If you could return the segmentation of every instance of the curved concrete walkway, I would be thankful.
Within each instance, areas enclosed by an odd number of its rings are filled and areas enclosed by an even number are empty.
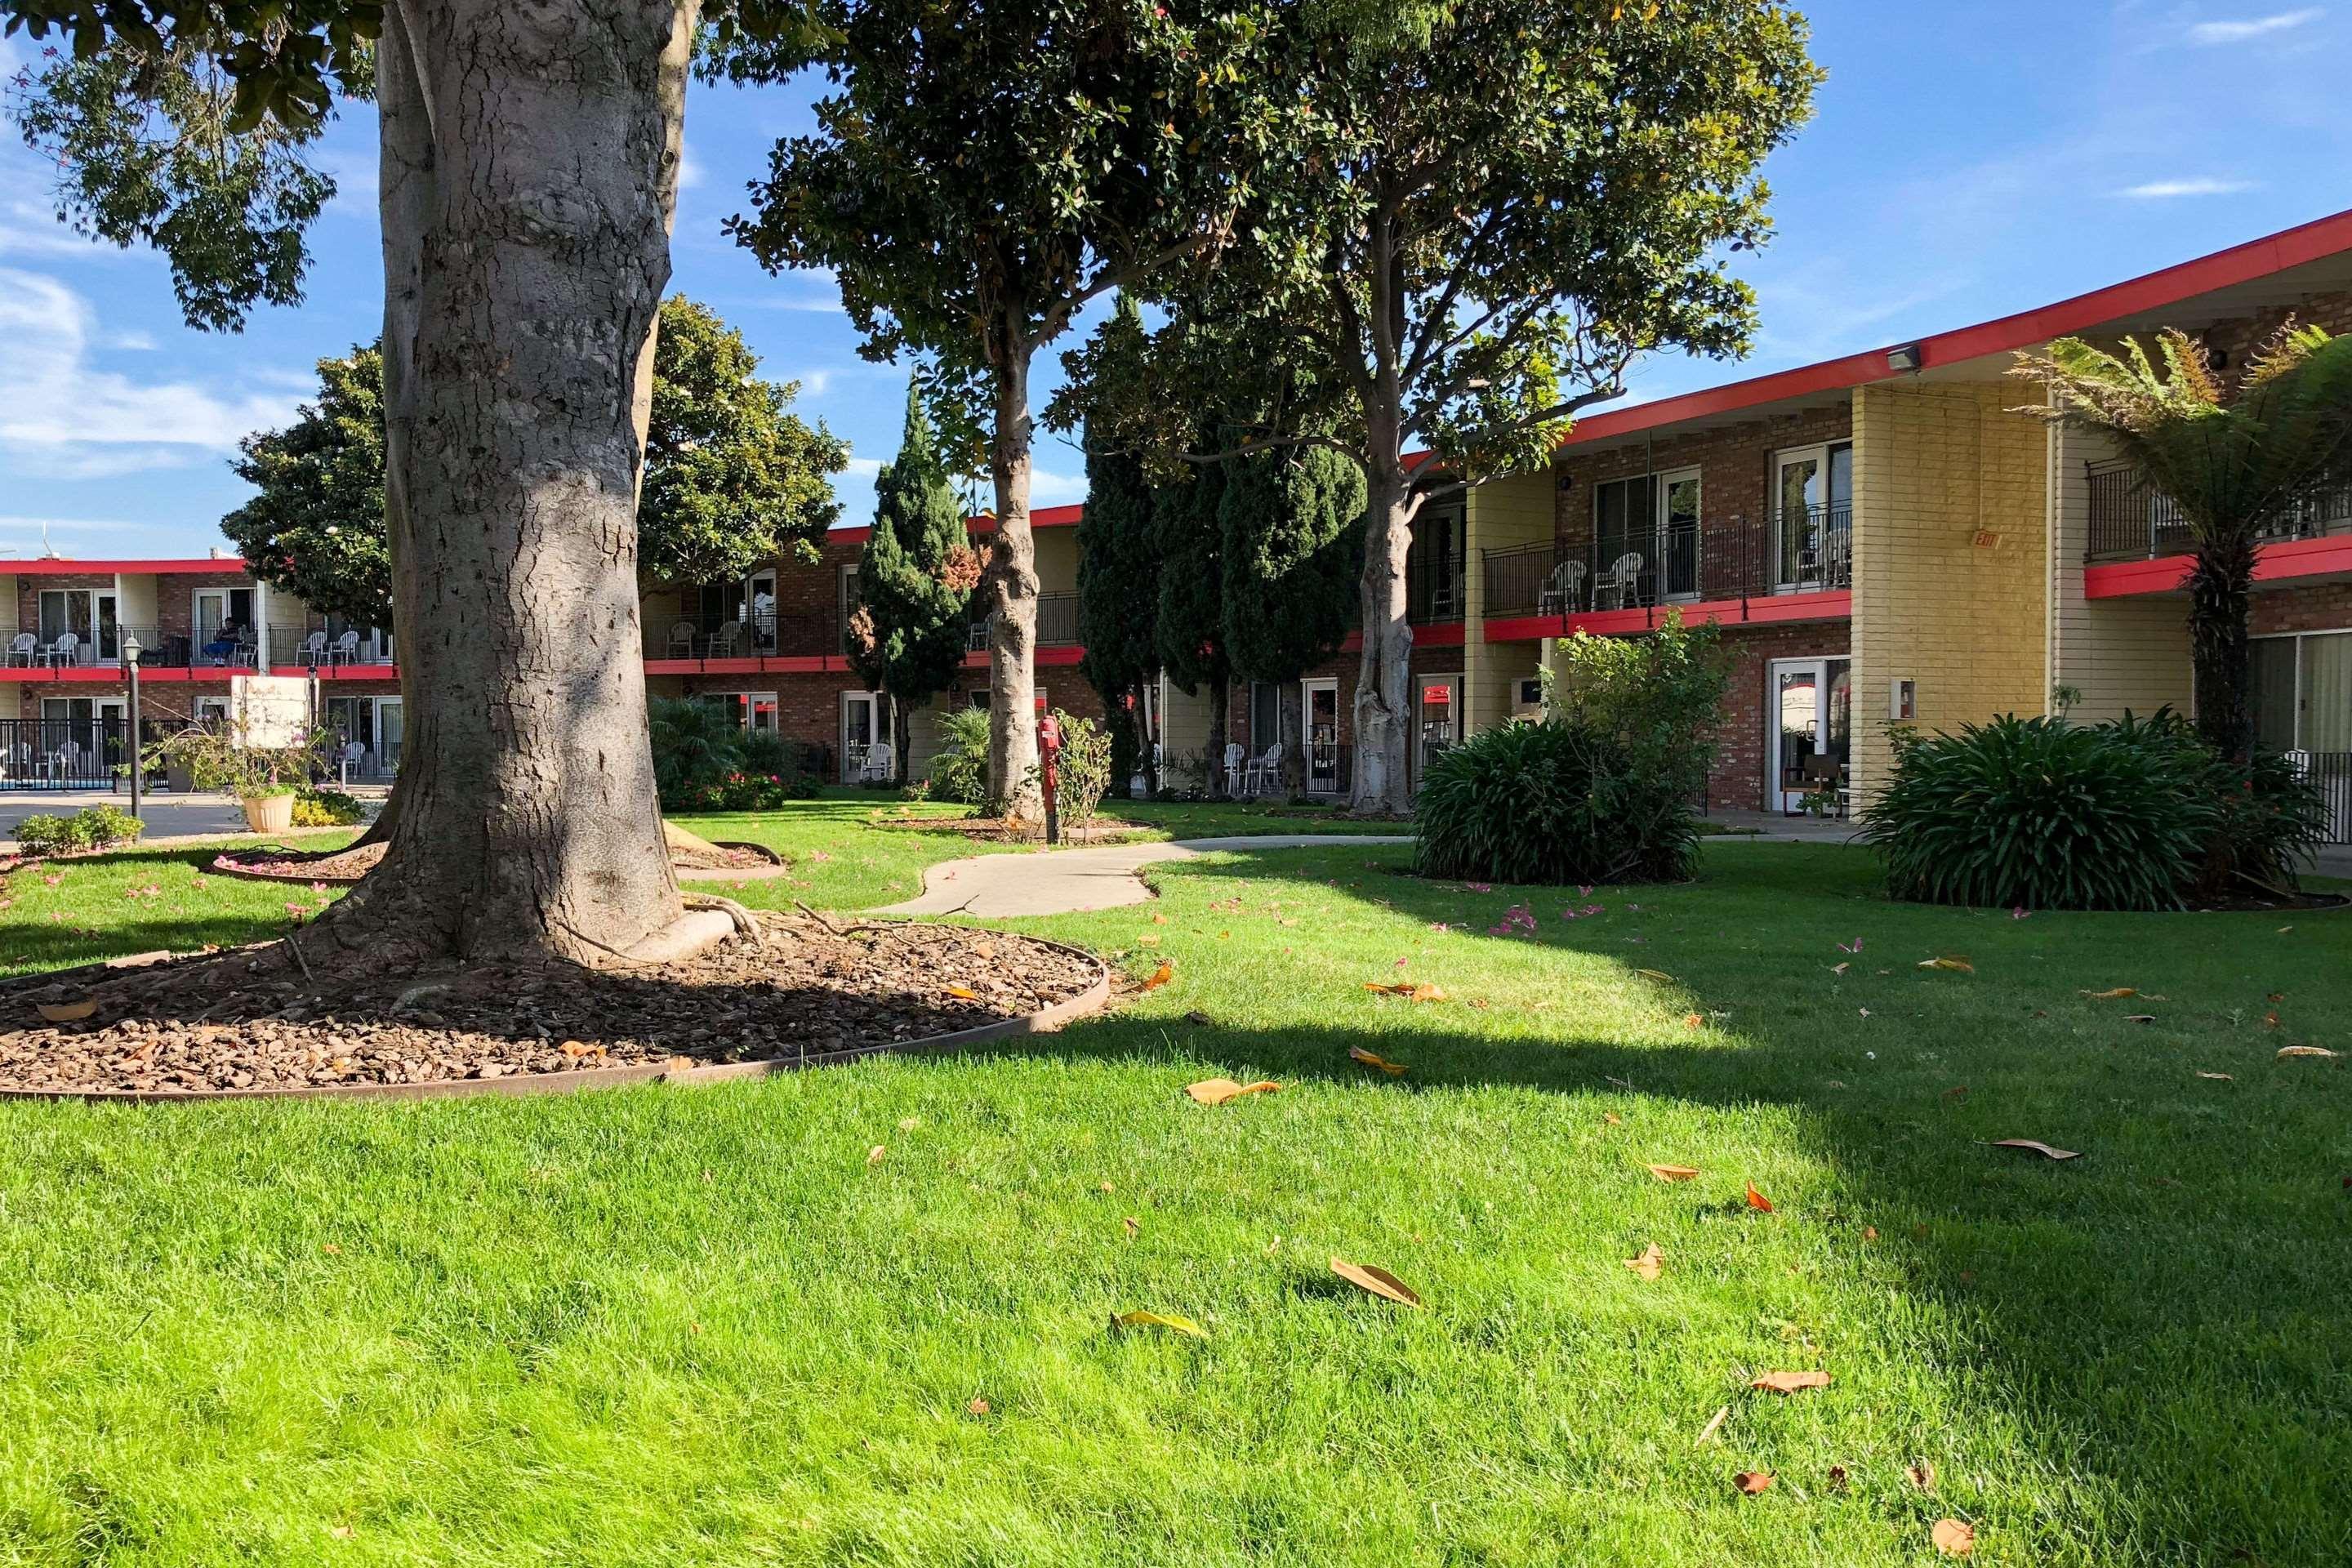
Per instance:
[[[890,915],[937,915],[961,913],[985,919],[1093,911],[1146,902],[1152,893],[1137,874],[1148,863],[1198,858],[1201,854],[1283,848],[1405,844],[1411,837],[1360,835],[1301,835],[1222,837],[1185,841],[1114,845],[1026,854],[992,855],[940,863],[927,869],[924,892],[919,897],[874,912]]]

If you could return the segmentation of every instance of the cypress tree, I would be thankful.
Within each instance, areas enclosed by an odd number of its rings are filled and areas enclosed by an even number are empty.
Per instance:
[[[1276,684],[1283,777],[1293,796],[1304,793],[1305,756],[1299,680],[1307,671],[1337,651],[1360,614],[1358,585],[1365,535],[1366,484],[1360,467],[1342,453],[1312,447],[1261,452],[1233,460],[1221,501],[1223,645],[1236,676]]]
[[[1225,483],[1223,467],[1206,464],[1175,484],[1154,490],[1154,521],[1160,565],[1156,634],[1160,666],[1171,683],[1190,696],[1208,691],[1209,728],[1204,774],[1205,794],[1213,799],[1223,795],[1227,697],[1232,670],[1224,645],[1223,547],[1219,511]]]
[[[910,384],[902,445],[897,458],[877,475],[877,515],[858,563],[857,601],[844,633],[845,652],[860,678],[890,699],[897,778],[907,779],[911,744],[910,712],[947,688],[965,653],[970,598],[979,576],[979,561],[967,538],[964,512],[936,449],[932,430],[916,389]]]
[[[1087,500],[1078,529],[1078,630],[1084,651],[1079,670],[1103,697],[1111,721],[1113,789],[1123,794],[1139,762],[1150,791],[1157,789],[1156,768],[1142,725],[1146,687],[1158,672],[1157,618],[1160,571],[1153,494],[1138,457],[1100,448],[1090,439],[1087,447]],[[1130,296],[1121,294],[1112,329],[1141,336],[1143,323]]]

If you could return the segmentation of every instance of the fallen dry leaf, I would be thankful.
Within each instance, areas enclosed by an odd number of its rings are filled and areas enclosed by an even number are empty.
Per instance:
[[[1639,975],[1661,984],[1675,984],[1675,977],[1668,973],[1654,969],[1643,968],[1633,971]]]
[[[1278,1092],[1281,1087],[1278,1083],[1268,1080],[1244,1085],[1228,1079],[1217,1078],[1188,1085],[1186,1093],[1197,1102],[1206,1106],[1220,1105],[1238,1097],[1265,1093]]]
[[[2133,987],[2121,986],[2101,991],[2082,990],[2081,994],[2093,1000],[2117,1000],[2136,997],[2140,994]]]
[[[1606,1111],[1603,1116],[1603,1124],[1612,1126],[1622,1125],[1622,1119],[1619,1114],[1613,1111]]]
[[[1663,1267],[1663,1252],[1656,1244],[1652,1243],[1637,1257],[1623,1260],[1623,1266],[1644,1280],[1655,1280],[1660,1278]]]
[[[1400,1076],[1408,1070],[1406,1065],[1386,1059],[1360,1047],[1350,1047],[1349,1054],[1351,1059],[1391,1076]]]
[[[1693,1180],[1701,1173],[1697,1168],[1675,1164],[1649,1163],[1645,1167],[1656,1179],[1665,1182],[1680,1182]]]
[[[1751,1382],[1750,1388],[1769,1391],[1786,1395],[1801,1391],[1828,1386],[1832,1381],[1831,1374],[1820,1370],[1768,1372]]]
[[[1746,1204],[1748,1209],[1765,1213],[1774,1213],[1774,1205],[1749,1182],[1746,1187]]]
[[[1205,1026],[1213,1025],[1213,1020],[1210,1015],[1202,1011],[1193,1010],[1185,1015],[1186,1021],[1196,1026]]]
[[[331,1538],[341,1540],[353,1539],[355,1532],[353,1527],[347,1525],[337,1525],[330,1531]]]
[[[2226,1073],[2210,1072],[2200,1069],[2196,1074],[2200,1079],[2221,1081],[2233,1081],[2233,1076]]]
[[[1879,1234],[1875,1226],[1865,1226],[1862,1232],[1863,1239],[1866,1242],[1877,1240]]]
[[[1906,1468],[1905,1474],[1906,1480],[1912,1485],[1924,1491],[1932,1490],[1935,1485],[1937,1473],[1933,1462],[1923,1459]]]
[[[1168,917],[1161,913],[1154,913],[1150,918],[1153,924],[1168,924]]]
[[[958,984],[952,984],[946,987],[947,994],[963,1000],[977,1000],[980,994],[971,988]]]
[[[1704,1021],[1700,1014],[1692,1013],[1685,1016],[1683,1022],[1685,1027],[1691,1029],[1697,1029]]]
[[[1353,1264],[1333,1256],[1329,1261],[1329,1268],[1334,1274],[1370,1293],[1405,1306],[1419,1308],[1423,1303],[1418,1295],[1390,1273],[1374,1266]]]
[[[85,999],[77,1002],[58,1004],[39,1004],[37,1009],[43,1019],[50,1023],[66,1023],[79,1021],[90,1017],[96,1010],[97,1004],[94,999]]]
[[[2333,1058],[2338,1053],[2324,1047],[2307,1045],[2291,1045],[2280,1048],[2276,1055],[2279,1059],[2293,1058]]]
[[[2056,1148],[2039,1141],[2027,1139],[2009,1139],[1994,1141],[1993,1146],[2023,1149],[2037,1152],[2053,1161],[2063,1161],[2081,1157],[2081,1152],[2067,1151]]]
[[[1163,1328],[1186,1336],[1205,1340],[1209,1337],[1205,1330],[1190,1319],[1176,1314],[1162,1314],[1147,1310],[1135,1310],[1111,1315],[1110,1323],[1113,1330],[1128,1330],[1150,1327]]]
[[[1843,1493],[1848,1490],[1849,1479],[1846,1468],[1843,1465],[1833,1464],[1828,1468],[1826,1479],[1829,1486],[1833,1490]]]
[[[337,1244],[331,1242],[321,1245],[321,1252],[331,1255],[341,1255],[343,1249]]]
[[[871,1165],[880,1163],[886,1157],[887,1150],[885,1146],[877,1144],[871,1147],[866,1154],[866,1163]]]
[[[1975,1542],[1975,1531],[1972,1526],[1962,1521],[1947,1518],[1937,1521],[1932,1528],[1931,1539],[1937,1551],[1946,1556],[1965,1557],[1972,1552]]]
[[[1774,1478],[1769,1472],[1738,1472],[1733,1479],[1737,1488],[1742,1494],[1750,1496],[1759,1495],[1767,1490],[1774,1484]]]
[[[1132,1240],[1139,1237],[1140,1228],[1139,1220],[1133,1216],[1125,1216],[1122,1221],[1122,1226],[1128,1239]]]
[[[2125,1016],[2123,1021],[2144,1025],[2151,1024],[2158,1020],[2154,1015],[2131,1015]]]
[[[1445,996],[1441,988],[1433,984],[1406,982],[1388,983],[1365,983],[1364,989],[1378,994],[1400,996],[1412,1002],[1433,1002],[1444,1000]]]
[[[1953,956],[1941,956],[1923,961],[1916,964],[1919,968],[1970,973],[1974,973],[1973,964],[1964,957]]]
[[[1725,1405],[1719,1408],[1706,1425],[1694,1441],[1694,1447],[1704,1446],[1715,1437],[1730,1414],[1730,1406]]]
[[[1851,965],[1849,962],[1843,962],[1831,967],[1831,972],[1835,974],[1843,975],[1850,969]]]
[[[1968,1085],[1958,1085],[1942,1091],[1942,1098],[1948,1100],[1958,1101],[1966,1099],[1969,1093]]]
[[[1174,972],[1171,962],[1162,961],[1143,984],[1143,989],[1148,992],[1167,984],[1172,980]]]
[[[985,1398],[975,1396],[967,1405],[967,1412],[975,1416],[986,1415],[990,1413],[991,1405]]]

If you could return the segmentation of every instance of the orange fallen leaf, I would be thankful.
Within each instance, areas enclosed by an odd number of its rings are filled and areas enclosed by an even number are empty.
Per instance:
[[[1622,1119],[1619,1114],[1613,1111],[1604,1112],[1603,1121],[1604,1124],[1612,1126],[1622,1125]]]
[[[2067,1151],[2056,1148],[2039,1141],[2027,1139],[2009,1139],[1994,1141],[1993,1146],[2023,1149],[2037,1152],[2053,1161],[2063,1161],[2081,1157],[2081,1152]]]
[[[1370,1293],[1402,1305],[1417,1308],[1423,1304],[1420,1297],[1394,1276],[1375,1266],[1353,1264],[1333,1256],[1329,1261],[1329,1268],[1334,1274]]]
[[[2307,1045],[2292,1045],[2281,1048],[2277,1053],[2278,1059],[2293,1058],[2334,1058],[2337,1053],[2327,1048]]]
[[[1244,1085],[1229,1079],[1216,1078],[1189,1085],[1186,1091],[1196,1102],[1207,1106],[1216,1106],[1243,1096],[1280,1091],[1281,1086],[1270,1080]]]
[[[1937,1473],[1931,1461],[1923,1459],[1906,1468],[1905,1474],[1906,1481],[1923,1491],[1934,1489]]]
[[[1162,961],[1143,984],[1143,988],[1147,992],[1167,984],[1172,980],[1174,973],[1171,962]]]
[[[952,984],[946,987],[947,994],[951,996],[965,1000],[978,1000],[978,993],[971,988],[957,984]]]
[[[1831,1374],[1820,1370],[1768,1372],[1751,1382],[1750,1387],[1787,1395],[1801,1391],[1828,1386],[1832,1381]]]
[[[1693,1447],[1704,1446],[1714,1438],[1724,1424],[1730,1413],[1728,1405],[1719,1407],[1695,1439]]]
[[[1650,1163],[1644,1167],[1657,1179],[1665,1182],[1683,1182],[1696,1178],[1701,1173],[1697,1168],[1675,1164]]]
[[[1936,1549],[1941,1554],[1953,1557],[1965,1557],[1972,1552],[1975,1542],[1975,1531],[1972,1526],[1962,1521],[1947,1518],[1937,1521],[1932,1528],[1931,1539]]]
[[[1663,1252],[1655,1243],[1652,1243],[1637,1257],[1623,1260],[1623,1266],[1644,1280],[1654,1280],[1660,1278],[1663,1267]]]
[[[1408,1070],[1407,1065],[1386,1059],[1360,1047],[1350,1047],[1349,1054],[1351,1059],[1392,1077],[1401,1076]]]
[[[1199,1324],[1186,1317],[1139,1310],[1112,1315],[1109,1322],[1114,1330],[1128,1330],[1150,1327],[1163,1328],[1186,1336],[1205,1340],[1209,1335]]]
[[[326,1254],[332,1255],[341,1255],[343,1249],[337,1244],[330,1242],[321,1245],[321,1251]]]
[[[95,999],[86,999],[78,1002],[56,1004],[39,1004],[37,1009],[43,1020],[52,1023],[65,1023],[83,1020],[91,1016],[97,1008]]]
[[[1965,957],[1952,956],[1941,956],[1918,963],[1918,968],[1971,973],[1975,973],[1973,966]]]
[[[975,1396],[967,1405],[968,1414],[977,1416],[988,1415],[992,1409],[990,1404],[985,1398]]]
[[[2137,997],[2139,994],[2134,987],[2120,986],[2105,990],[2098,991],[2083,990],[2081,994],[2093,1000],[2117,1000]]]
[[[1862,1234],[1863,1239],[1866,1242],[1877,1240],[1879,1234],[1875,1226],[1864,1226]]]
[[[1704,1021],[1700,1014],[1692,1013],[1685,1016],[1683,1022],[1686,1028],[1695,1029],[1700,1026]]]
[[[1746,1205],[1751,1210],[1769,1213],[1774,1212],[1774,1205],[1749,1182],[1746,1187]]]
[[[1160,913],[1154,913],[1150,918],[1153,924],[1168,924],[1168,917]]]
[[[887,1150],[882,1144],[870,1147],[866,1156],[866,1163],[870,1165],[878,1164],[885,1157]]]
[[[1135,1239],[1139,1236],[1140,1224],[1139,1219],[1133,1216],[1125,1216],[1122,1221],[1123,1228],[1129,1241]]]
[[[1774,1478],[1769,1472],[1738,1472],[1734,1478],[1735,1485],[1742,1494],[1750,1496],[1759,1495],[1770,1489],[1774,1482]]]

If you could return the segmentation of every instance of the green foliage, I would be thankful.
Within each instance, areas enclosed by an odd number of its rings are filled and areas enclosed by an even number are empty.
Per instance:
[[[304,787],[297,791],[293,809],[292,822],[295,826],[323,826],[356,825],[365,820],[365,809],[358,799],[343,792],[326,787]]]
[[[819,425],[813,428],[788,411],[797,387],[758,379],[757,360],[736,331],[701,305],[675,295],[663,302],[656,348],[656,375],[638,515],[640,576],[648,583],[725,581],[789,550],[814,561],[815,542],[839,516],[827,478],[846,466],[846,447]],[[373,626],[392,626],[391,565],[384,525],[382,354],[373,344],[318,363],[320,393],[287,428],[247,436],[234,467],[260,493],[222,521],[255,575],[322,612]]]
[[[1558,886],[1609,882],[1682,880],[1690,875],[1698,841],[1696,797],[1673,792],[1613,735],[1586,723],[1556,719],[1539,723],[1515,722],[1479,732],[1440,753],[1426,770],[1415,804],[1416,868],[1422,875],[1524,885]]]
[[[331,726],[310,727],[291,744],[283,747],[256,744],[249,723],[240,720],[230,722],[194,724],[147,748],[143,762],[150,771],[171,763],[186,770],[195,789],[224,792],[242,801],[298,793],[315,776],[326,773],[342,737]]]
[[[1078,527],[1078,632],[1083,649],[1080,671],[1104,700],[1113,717],[1116,778],[1124,783],[1140,748],[1134,717],[1123,704],[1160,669],[1157,616],[1161,574],[1152,492],[1139,460],[1134,456],[1089,442],[1087,451],[1087,498]],[[1140,317],[1131,295],[1122,294],[1114,318],[1117,330],[1140,335]]]
[[[137,840],[143,831],[143,821],[107,803],[86,807],[71,816],[39,815],[23,818],[13,831],[21,853],[27,856],[47,856],[94,851]]]
[[[2233,763],[2176,715],[2161,710],[2152,718],[2080,728],[2055,718],[2011,716],[1915,741],[1899,752],[1894,780],[1872,807],[1864,831],[1886,861],[1890,889],[1899,898],[1928,902],[2033,909],[2157,910],[2252,889],[2236,884],[2240,872],[2268,883],[2293,882],[2294,863],[2321,840],[2324,804],[2279,758]]]
[[[934,797],[978,807],[988,798],[991,723],[987,710],[957,707],[940,715],[938,726],[940,747],[930,760],[928,775]]]
[[[1366,488],[1361,468],[1345,457],[1322,447],[1264,452],[1229,460],[1219,511],[1223,582],[1222,637],[1236,675],[1274,683],[1295,681],[1337,649],[1360,615]]]
[[[1703,799],[1710,769],[1717,753],[1722,705],[1728,688],[1730,660],[1717,623],[1686,626],[1678,610],[1670,609],[1658,630],[1640,637],[1601,638],[1580,634],[1560,642],[1550,698],[1558,712],[1572,724],[1591,729],[1621,747],[1631,766],[1645,784],[1687,805]]]
[[[1225,648],[1224,582],[1221,508],[1227,478],[1223,465],[1206,465],[1181,473],[1153,493],[1153,524],[1160,566],[1155,631],[1159,665],[1173,685],[1189,695],[1224,687],[1232,670]]]
[[[730,709],[705,700],[654,698],[647,706],[657,793],[663,812],[766,810],[786,800],[814,795],[820,784],[803,768],[801,757],[782,738],[768,732],[745,732]]]
[[[2158,332],[2155,357],[2135,338],[2114,353],[2077,338],[2061,338],[2043,351],[2021,353],[2012,374],[2042,385],[2048,400],[2017,412],[2105,434],[2155,489],[2172,499],[2191,536],[2194,558],[2189,582],[2192,669],[2200,728],[2211,744],[2231,757],[2250,759],[2255,740],[2251,708],[2250,594],[2257,540],[2315,482],[2352,478],[2352,341],[2289,321],[2251,355],[2234,381],[2214,369],[2202,344],[2177,328]]]
[[[1076,718],[1058,709],[1053,710],[1062,736],[1062,747],[1056,767],[1055,807],[1061,826],[1066,830],[1082,828],[1095,821],[1110,785],[1113,762],[1111,735],[1088,719]],[[1042,790],[1042,762],[1037,766]]]
[[[933,433],[918,392],[910,386],[901,447],[895,461],[881,469],[877,480],[877,511],[857,566],[858,606],[845,632],[845,647],[853,668],[872,689],[886,692],[907,709],[918,708],[949,686],[965,653],[971,595],[981,568],[968,539],[965,512],[935,448]]]

